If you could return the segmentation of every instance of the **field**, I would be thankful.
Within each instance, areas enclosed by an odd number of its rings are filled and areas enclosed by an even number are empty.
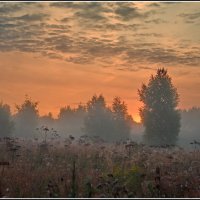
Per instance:
[[[48,141],[35,139],[36,140],[26,140],[15,138],[2,138],[0,143],[0,172],[1,176],[0,183],[0,193],[1,197],[27,197],[31,198],[35,197],[39,198],[46,197],[116,197],[168,197],[172,198],[177,197],[200,197],[200,151],[196,148],[192,151],[187,151],[179,147],[150,147],[130,141],[108,144],[96,137],[83,136],[79,138],[70,137],[63,140],[56,138],[49,139]]]

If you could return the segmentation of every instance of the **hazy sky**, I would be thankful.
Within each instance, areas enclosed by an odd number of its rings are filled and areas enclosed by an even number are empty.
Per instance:
[[[142,82],[147,83],[150,75],[156,72],[157,67],[166,67],[180,95],[180,108],[187,108],[200,105],[200,2],[184,2],[180,3],[166,2],[78,2],[49,2],[11,3],[0,3],[0,100],[11,105],[14,112],[14,105],[22,103],[26,93],[34,100],[39,101],[40,114],[47,114],[50,110],[55,116],[58,112],[60,107],[69,104],[75,108],[79,102],[85,103],[94,94],[103,94],[109,105],[115,96],[119,96],[127,103],[129,111],[137,121],[138,117],[138,106],[142,105],[138,101],[137,89],[141,86]]]

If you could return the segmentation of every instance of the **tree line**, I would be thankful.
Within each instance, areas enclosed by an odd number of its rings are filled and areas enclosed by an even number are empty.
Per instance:
[[[99,136],[106,141],[110,142],[128,139],[130,134],[131,124],[133,121],[132,116],[128,114],[127,107],[124,101],[122,101],[120,97],[115,97],[110,107],[106,105],[106,101],[103,95],[95,95],[89,100],[85,106],[80,104],[77,108],[72,108],[69,106],[61,108],[57,119],[53,118],[51,112],[46,116],[39,117],[38,102],[35,102],[30,98],[26,96],[25,101],[20,105],[15,106],[17,110],[16,114],[12,115],[11,114],[9,105],[1,103],[0,106],[0,120],[2,125],[0,131],[1,137],[13,136],[18,137],[28,138],[32,138],[37,134],[37,130],[40,125],[49,126],[60,129],[59,131],[64,135],[75,134],[79,131],[86,134],[90,136]]]
[[[12,116],[8,105],[1,103],[0,106],[0,136],[3,137],[12,135],[13,131],[16,137],[21,136],[27,138],[34,137],[36,127],[43,125],[51,125],[58,129],[63,134],[86,134],[90,136],[98,136],[109,142],[124,140],[130,138],[131,128],[136,124],[128,113],[127,106],[124,101],[123,102],[119,96],[114,98],[111,106],[107,105],[103,94],[95,95],[84,105],[80,104],[77,108],[72,108],[69,106],[61,108],[57,119],[53,119],[51,112],[46,116],[40,117],[38,110],[38,103],[31,100],[30,98],[26,97],[24,102],[20,105],[16,106],[17,112]],[[177,143],[179,133],[181,126],[181,115],[186,116],[186,111],[181,111],[177,108],[180,99],[177,90],[172,83],[172,80],[165,68],[157,69],[156,75],[151,75],[148,84],[142,84],[141,88],[138,91],[138,96],[143,105],[139,110],[142,124],[145,128],[144,135],[144,142],[151,145],[163,145],[168,144],[173,145]]]

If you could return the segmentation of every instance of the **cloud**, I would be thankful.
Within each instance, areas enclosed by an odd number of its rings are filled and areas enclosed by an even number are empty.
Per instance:
[[[159,18],[155,19],[145,20],[145,23],[149,23],[160,24],[167,23],[167,21]]]
[[[104,13],[110,12],[112,10],[103,5],[105,4],[103,4],[98,2],[89,2],[85,3],[79,2],[57,2],[55,3],[51,3],[50,6],[56,7],[64,9],[72,9],[74,12],[74,17],[77,18],[82,21],[86,20],[97,21],[105,20],[106,18],[104,15]],[[68,20],[66,19],[68,18],[64,18],[64,21]]]
[[[167,23],[162,16],[163,12],[156,3],[148,6],[143,10],[138,7],[135,3],[130,3],[121,2],[117,3],[81,2],[54,2],[47,5],[45,10],[39,8],[44,4],[12,4],[13,6],[9,7],[10,4],[4,4],[0,8],[4,7],[8,10],[0,18],[0,52],[12,51],[16,51],[36,53],[50,58],[84,65],[93,63],[105,66],[117,67],[117,68],[126,70],[131,69],[131,65],[141,65],[157,63],[197,66],[199,65],[199,49],[193,49],[188,44],[184,46],[175,46],[176,41],[172,44],[166,45],[168,31],[165,25]],[[193,19],[198,19],[198,12],[191,15],[182,13],[178,17]],[[163,30],[154,30],[155,24],[162,24]],[[29,10],[26,10],[27,5],[29,5]],[[16,9],[20,7],[20,12]],[[156,10],[150,7],[156,7]],[[187,45],[187,53],[185,51]]]
[[[179,16],[186,17],[192,20],[192,19],[196,19],[200,17],[200,12],[197,12],[197,13],[183,14],[182,14]]]
[[[197,13],[182,13],[178,15],[180,17],[184,19],[186,23],[193,23],[197,22],[197,21],[200,17],[200,12],[195,12]]]
[[[21,10],[28,9],[32,7],[33,8],[43,8],[44,5],[41,3],[29,2],[25,2],[21,3],[21,2],[16,3],[14,2],[10,3],[6,2],[1,2],[0,7],[0,14],[7,15],[20,12]]]
[[[55,3],[50,3],[51,8],[52,7],[65,8],[74,8],[75,3],[73,2],[53,2]]]
[[[125,50],[125,48],[120,46],[116,45],[116,43],[107,43],[103,41],[99,40],[89,40],[87,41],[82,43],[81,45],[83,45],[84,49],[84,51],[88,54],[93,55],[95,57],[109,57],[116,56],[121,53]]]
[[[64,57],[57,53],[53,52],[44,52],[46,51],[42,52],[42,55],[50,58],[51,59],[65,60],[64,59]]]
[[[105,30],[116,31],[125,31],[123,30],[131,31],[135,31],[145,29],[146,29],[148,28],[138,23],[132,24],[126,24],[118,22],[114,23],[106,22],[108,23],[104,22],[106,23],[100,23],[88,24],[84,26],[88,27],[91,30],[95,30],[99,32],[105,32]]]
[[[148,46],[148,48],[142,45],[140,45],[144,47],[138,48],[133,48],[128,50],[126,56],[125,61],[126,59],[128,63],[140,62],[141,63],[158,64],[177,65],[187,66],[185,65],[193,66],[199,66],[200,58],[200,56],[198,54],[191,51],[189,51],[185,53],[180,54],[179,51],[172,48],[157,47],[157,45],[150,44],[151,47],[149,48]]]
[[[6,14],[18,11],[22,9],[22,4],[18,4],[12,3],[14,4],[9,3],[11,4],[1,3],[0,8],[0,14]]]
[[[105,11],[109,11],[109,9],[106,9],[104,5],[105,4],[103,4],[99,2],[53,2],[55,3],[51,3],[50,6],[59,8],[66,9],[66,8],[69,9],[81,10],[90,9],[95,10],[99,12]]]
[[[158,33],[135,33],[134,36],[143,37],[162,37],[165,35]]]
[[[152,3],[147,6],[151,7],[158,7],[162,6],[158,3]]]
[[[70,21],[72,19],[68,17],[65,17],[61,19],[60,22],[65,23]]]
[[[39,14],[26,14],[15,18],[18,20],[21,20],[27,22],[29,22],[32,21],[30,22],[35,21],[41,21],[48,17],[49,15],[41,13],[37,13]]]
[[[79,55],[81,56],[75,56],[71,57],[71,55],[68,59],[67,57],[66,60],[67,62],[71,62],[77,64],[89,64],[93,63],[93,59],[92,61],[91,57],[86,57],[88,56]]]
[[[74,14],[75,17],[82,19],[90,20],[95,21],[99,21],[107,19],[102,15],[94,10],[81,10],[83,11],[79,11]]]
[[[142,19],[146,17],[146,14],[142,13],[140,13],[138,8],[136,7],[130,6],[126,4],[119,4],[116,10],[115,9],[115,14],[118,16],[116,17],[125,21],[128,21],[136,18],[140,18],[138,19],[142,18]]]

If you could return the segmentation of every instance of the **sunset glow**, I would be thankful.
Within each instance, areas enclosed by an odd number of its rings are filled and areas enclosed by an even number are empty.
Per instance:
[[[103,2],[99,3],[91,2],[54,2],[8,3],[0,3],[0,33],[0,86],[0,100],[10,105],[13,113],[15,110],[15,104],[22,104],[26,93],[35,101],[39,101],[40,116],[52,112],[56,118],[60,108],[69,105],[74,108],[80,103],[85,104],[95,94],[103,94],[109,106],[115,96],[120,96],[128,107],[128,111],[133,117],[136,122],[140,122],[138,109],[141,105],[137,92],[142,83],[147,83],[151,74],[155,74],[158,67],[166,67],[180,95],[180,108],[185,109],[195,106],[200,106],[200,54],[200,17],[199,12],[200,2],[187,3],[138,2]]]
[[[135,122],[140,123],[141,121],[141,119],[139,115],[133,115],[133,118]]]

